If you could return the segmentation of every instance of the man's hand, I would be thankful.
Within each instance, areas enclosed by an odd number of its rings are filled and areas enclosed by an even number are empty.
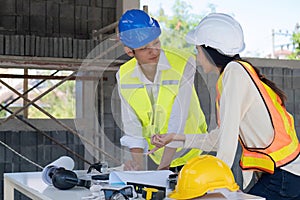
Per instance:
[[[133,171],[144,170],[145,168],[143,161],[144,160],[144,156],[143,151],[145,151],[141,148],[131,148],[130,150],[132,158],[132,160],[129,160],[125,161],[124,166],[124,171]]]

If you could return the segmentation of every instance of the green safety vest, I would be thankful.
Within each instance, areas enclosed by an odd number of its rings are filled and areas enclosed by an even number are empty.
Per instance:
[[[151,136],[154,134],[163,134],[167,133],[169,120],[175,98],[176,98],[185,67],[188,60],[192,55],[184,52],[175,52],[164,50],[166,56],[171,66],[170,69],[162,71],[158,96],[155,105],[152,105],[145,86],[137,77],[131,77],[136,65],[136,59],[134,58],[122,65],[119,72],[120,78],[120,89],[122,95],[135,112],[142,125],[143,137],[147,140],[150,150],[155,147],[151,143]],[[203,133],[207,131],[207,126],[204,115],[200,107],[200,103],[194,85],[193,87],[188,116],[185,124],[184,133],[187,134]],[[185,150],[185,154],[175,159],[171,163],[171,167],[183,165],[190,159],[200,154],[202,150],[196,149]],[[155,163],[159,166],[163,153],[163,147],[152,154],[150,156]],[[177,148],[177,153],[182,150],[181,148]]]

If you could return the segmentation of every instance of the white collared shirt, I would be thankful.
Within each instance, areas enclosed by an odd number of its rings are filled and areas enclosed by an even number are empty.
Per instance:
[[[169,121],[168,128],[167,132],[178,133],[184,133],[185,122],[187,117],[190,100],[192,92],[192,87],[194,83],[194,77],[196,69],[195,60],[191,57],[188,61],[186,65],[179,89],[178,94],[175,99]],[[142,131],[142,126],[140,121],[135,113],[131,107],[121,94],[119,88],[119,94],[121,101],[121,112],[123,128],[125,135],[120,139],[121,145],[126,146],[129,148],[143,148],[145,153],[148,151],[148,146],[147,141],[143,138]],[[161,74],[163,70],[167,70],[171,68],[170,63],[169,63],[163,50],[161,50],[159,61],[157,67],[157,71],[153,82],[149,81],[143,73],[139,65],[137,64],[131,77],[138,77],[142,83],[144,83],[147,89],[148,94],[151,100],[151,95],[153,95],[154,102],[156,100],[158,95],[160,84],[160,80]],[[173,142],[168,145],[170,147],[177,148],[178,146],[182,146],[182,142]],[[119,84],[120,77],[119,72],[117,72],[116,77]]]

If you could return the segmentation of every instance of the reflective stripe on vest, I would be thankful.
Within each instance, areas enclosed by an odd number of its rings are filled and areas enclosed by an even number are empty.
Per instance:
[[[132,77],[132,74],[136,65],[136,61],[135,57],[120,67],[120,82],[121,94],[133,109],[137,115],[143,128],[143,136],[147,141],[150,149],[154,148],[150,141],[153,134],[158,133],[163,134],[167,132],[169,119],[174,101],[178,93],[179,86],[181,81],[185,66],[191,54],[183,53],[178,54],[171,51],[164,50],[166,56],[169,62],[172,67],[167,70],[163,70],[161,74],[161,78],[157,100],[153,108],[145,86],[137,77]],[[189,112],[184,131],[187,134],[206,132],[207,127],[204,115],[200,107],[199,100],[194,87],[193,87],[190,105]],[[173,167],[185,164],[187,160],[199,155],[202,152],[198,149],[194,149],[187,151],[179,148],[178,151],[186,152],[186,154],[173,160],[170,167]],[[156,164],[159,164],[163,153],[163,149],[160,149],[150,156]]]
[[[273,174],[276,167],[282,166],[294,160],[299,154],[300,150],[300,145],[296,133],[294,126],[294,120],[292,116],[286,111],[285,107],[280,104],[282,104],[281,100],[277,94],[267,85],[260,80],[253,67],[249,63],[241,61],[238,61],[243,67],[250,76],[257,88],[265,104],[271,119],[274,130],[274,136],[273,140],[271,144],[265,148],[250,148],[246,147],[241,138],[239,139],[243,149],[243,151],[240,162],[240,166],[244,169],[251,169],[255,170],[264,171]],[[218,80],[217,85],[217,98],[216,102],[218,111],[218,124],[219,122],[219,107],[220,99],[223,87],[222,82],[223,74],[221,74]]]

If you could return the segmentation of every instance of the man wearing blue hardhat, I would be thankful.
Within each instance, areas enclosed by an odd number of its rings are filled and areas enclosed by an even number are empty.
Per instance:
[[[151,143],[151,136],[158,133],[162,134],[170,132],[187,134],[190,133],[201,133],[206,132],[207,127],[204,115],[200,107],[200,103],[194,87],[195,63],[195,59],[191,54],[177,50],[163,49],[162,50],[159,37],[161,33],[161,29],[158,22],[142,10],[134,9],[125,12],[119,20],[119,37],[124,46],[124,50],[132,59],[122,65],[116,75],[118,86],[119,95],[121,100],[121,112],[124,135],[120,141],[122,145],[129,148],[133,159],[125,162],[124,170],[141,170],[146,168],[143,155],[147,154],[151,157],[148,162],[148,169],[152,168],[177,170],[182,166],[190,159],[198,155],[202,152],[195,149],[183,150],[179,148],[182,144],[175,141],[171,143],[163,149],[153,151],[154,146]],[[150,160],[153,165],[149,165]]]

